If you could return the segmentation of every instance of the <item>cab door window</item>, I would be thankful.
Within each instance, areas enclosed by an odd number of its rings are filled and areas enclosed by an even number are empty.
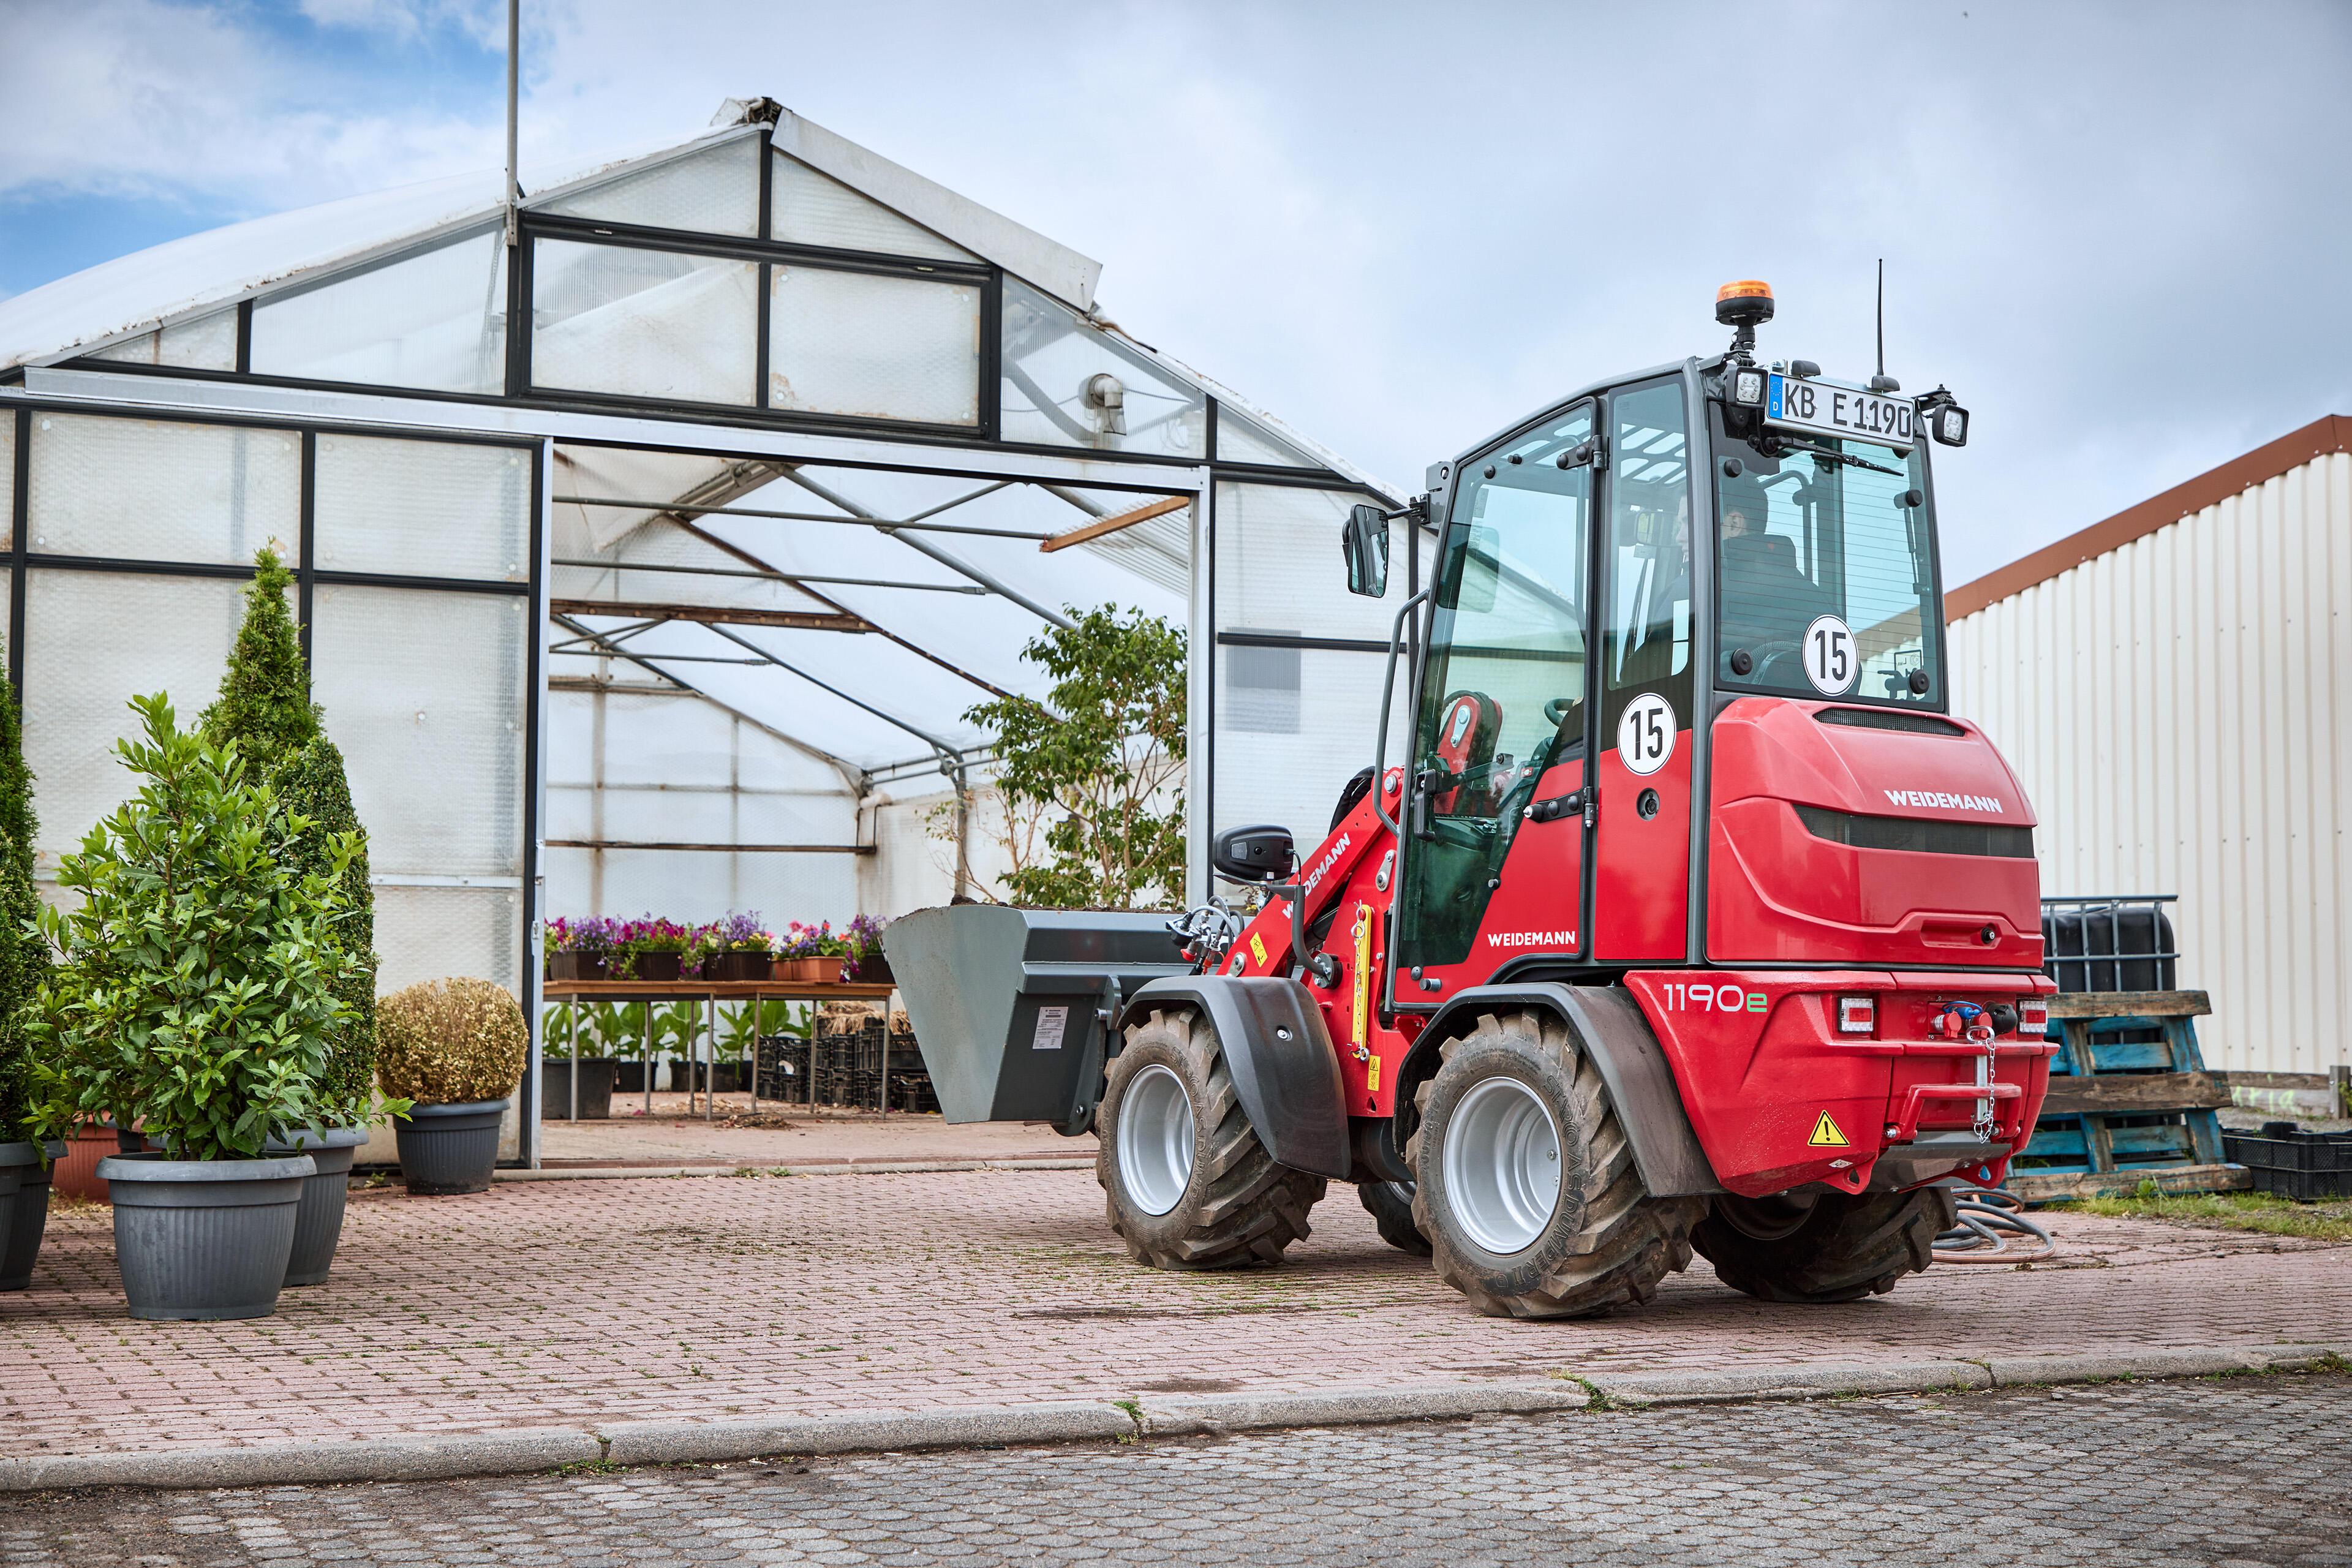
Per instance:
[[[1593,470],[1581,461],[1563,469],[1557,459],[1583,447],[1593,434],[1593,411],[1587,405],[1466,465],[1452,507],[1416,728],[1409,882],[1401,921],[1399,960],[1406,965],[1454,963],[1465,957],[1535,784],[1547,768],[1582,750],[1586,738],[1589,512]]]

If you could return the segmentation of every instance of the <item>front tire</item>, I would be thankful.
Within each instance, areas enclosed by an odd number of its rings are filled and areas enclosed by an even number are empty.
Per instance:
[[[1908,1193],[1849,1194],[1821,1190],[1752,1200],[1722,1194],[1712,1200],[1707,1215],[1690,1234],[1693,1247],[1711,1262],[1723,1284],[1767,1301],[1811,1304],[1844,1302],[1890,1291],[1904,1276],[1932,1265],[1934,1237],[1955,1224],[1955,1199],[1946,1188],[1928,1187]]]
[[[1109,1222],[1137,1260],[1159,1268],[1209,1269],[1278,1262],[1288,1244],[1309,1234],[1307,1212],[1326,1193],[1325,1178],[1275,1163],[1243,1111],[1214,1030],[1204,1016],[1191,1008],[1158,1011],[1127,1031],[1124,1048],[1109,1066],[1096,1124],[1100,1142],[1097,1167]]]
[[[1523,1319],[1596,1315],[1622,1301],[1647,1302],[1664,1276],[1686,1267],[1692,1253],[1687,1233],[1705,1209],[1702,1199],[1651,1197],[1597,1069],[1562,1021],[1546,1014],[1481,1015],[1470,1034],[1442,1045],[1440,1068],[1416,1093],[1421,1120],[1406,1151],[1417,1178],[1413,1217],[1432,1244],[1436,1271],[1484,1314]]]

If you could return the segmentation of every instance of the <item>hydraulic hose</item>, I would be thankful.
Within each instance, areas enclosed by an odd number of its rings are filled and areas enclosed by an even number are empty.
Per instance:
[[[2056,1256],[2056,1246],[2049,1232],[2025,1215],[2023,1200],[2001,1188],[1961,1187],[1955,1192],[1958,1225],[1937,1235],[1932,1247],[1937,1263],[1989,1263],[2015,1264],[2042,1261]]]

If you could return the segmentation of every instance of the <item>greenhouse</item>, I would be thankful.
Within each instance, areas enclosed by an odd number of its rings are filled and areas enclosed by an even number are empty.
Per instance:
[[[707,132],[655,152],[524,175],[514,204],[499,172],[392,190],[226,227],[117,259],[0,303],[0,495],[9,517],[7,655],[38,790],[43,872],[128,792],[110,751],[133,694],[163,689],[192,716],[217,686],[259,547],[287,557],[318,699],[370,836],[382,987],[471,974],[510,987],[537,1018],[543,921],[583,915],[849,920],[992,893],[1003,862],[988,805],[988,738],[964,715],[990,697],[1045,689],[1023,646],[1075,608],[1140,608],[1189,629],[1188,896],[1205,894],[1213,830],[1267,820],[1318,838],[1343,781],[1368,763],[1391,619],[1425,559],[1410,549],[1384,602],[1341,593],[1339,526],[1349,505],[1402,496],[1113,321],[1097,300],[1099,264],[764,100],[727,103]],[[520,1157],[535,1158],[536,1072],[525,1075]]]

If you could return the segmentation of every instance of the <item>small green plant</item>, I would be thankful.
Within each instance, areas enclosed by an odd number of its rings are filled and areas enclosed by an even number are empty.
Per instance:
[[[2083,1200],[2075,1206],[2082,1212],[2118,1217],[2146,1219],[2330,1241],[2352,1241],[2352,1199],[2300,1204],[2273,1194],[2245,1192],[2167,1194],[2157,1191],[2153,1182],[2145,1182],[2128,1197],[2098,1197]]]
[[[252,776],[237,745],[215,746],[196,731],[181,731],[168,700],[160,694],[132,700],[145,737],[117,742],[122,763],[144,782],[135,796],[98,825],[59,867],[59,885],[81,897],[73,910],[43,909],[37,928],[61,958],[41,986],[27,1027],[35,1044],[36,1125],[41,1136],[63,1137],[76,1122],[110,1112],[122,1126],[137,1122],[182,1158],[255,1158],[268,1139],[316,1122],[330,1043],[350,1015],[341,996],[355,957],[335,934],[346,905],[341,879],[357,846],[350,834],[325,836],[323,868],[298,871],[294,841],[313,826]]]
[[[528,1034],[520,1005],[510,993],[488,980],[460,977],[420,983],[382,998],[378,1006],[377,1079],[386,1094],[428,1104],[460,1104],[500,1100],[510,1093],[519,1080],[528,1049]]]

